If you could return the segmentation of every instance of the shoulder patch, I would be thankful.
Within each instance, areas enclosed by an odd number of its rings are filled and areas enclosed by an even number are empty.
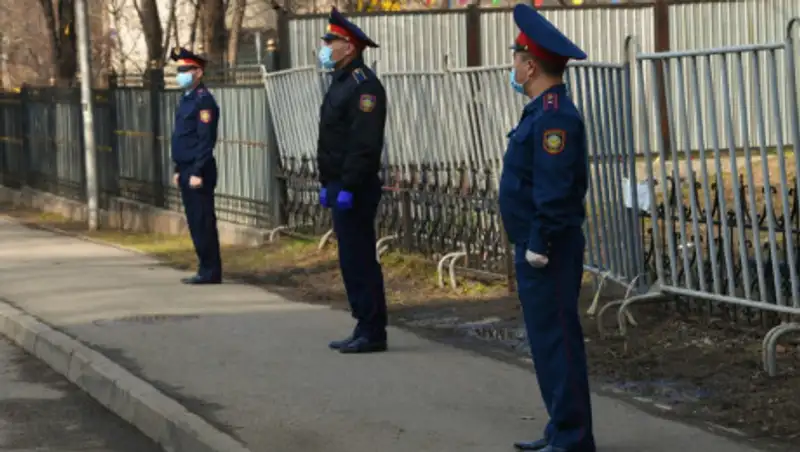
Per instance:
[[[352,72],[354,80],[355,79],[358,85],[368,80],[368,77],[361,68],[357,68]]]
[[[545,111],[552,110],[558,110],[559,104],[558,93],[549,93],[544,96],[543,102],[543,108]]]
[[[376,102],[376,96],[369,94],[361,94],[359,102],[359,108],[364,112],[371,112],[375,108]]]
[[[213,115],[212,110],[208,109],[204,109],[199,112],[199,118],[200,122],[206,124],[210,123],[213,117]]]
[[[543,147],[548,154],[555,155],[560,153],[564,150],[566,142],[566,132],[562,129],[549,129],[544,131],[543,142]]]

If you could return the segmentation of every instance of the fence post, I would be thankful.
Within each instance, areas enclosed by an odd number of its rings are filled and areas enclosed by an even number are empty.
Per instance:
[[[22,154],[19,160],[20,172],[21,172],[19,180],[22,188],[30,186],[31,180],[30,174],[31,164],[30,126],[29,121],[29,100],[30,96],[28,84],[23,84],[20,93],[20,124],[22,145],[21,148]]]
[[[280,54],[277,43],[274,39],[268,39],[266,44],[266,48],[265,57],[260,62],[264,67],[267,72],[273,72],[278,70],[280,62]]]
[[[274,7],[277,17],[277,22],[276,26],[277,30],[277,63],[276,68],[280,70],[285,69],[289,69],[291,66],[291,40],[289,26],[290,17],[289,13],[286,9],[281,7],[276,3]]]
[[[121,197],[120,184],[121,174],[119,162],[119,140],[117,118],[117,91],[119,80],[116,73],[112,72],[109,77],[108,96],[109,126],[108,126],[110,153],[107,169],[110,172],[107,177],[108,183],[107,189],[108,191],[107,196],[116,197]]]
[[[467,49],[467,65],[471,67],[481,66],[482,55],[481,36],[481,11],[478,5],[474,3],[467,6],[466,21],[466,31],[467,37],[466,41]]]
[[[654,7],[654,40],[656,52],[666,52],[670,50],[670,16],[669,12],[670,0],[656,0]],[[657,75],[658,92],[660,107],[661,125],[660,123],[661,134],[661,138],[665,152],[665,158],[670,158],[671,154],[671,144],[670,129],[668,112],[667,107],[667,88],[666,84],[670,82],[664,78],[664,67],[662,62],[658,62],[656,66]]]
[[[158,66],[156,61],[152,61],[149,69],[146,75],[145,82],[149,92],[149,99],[151,126],[151,159],[153,167],[152,196],[153,205],[157,207],[162,208],[166,206],[164,177],[164,168],[163,170],[164,159],[161,142],[162,138],[161,103],[161,99],[164,88],[164,70]]]
[[[275,128],[274,112],[270,110],[268,116],[269,126],[271,130],[270,137],[270,164],[272,185],[274,189],[271,197],[272,207],[273,226],[276,227],[288,224],[289,219],[286,210],[286,201],[288,197],[286,173],[285,168],[286,163],[281,160],[280,151],[277,141],[277,132]],[[289,23],[289,12],[276,4],[274,8],[277,16],[277,44],[273,40],[271,51],[268,47],[267,57],[271,64],[271,69],[267,65],[267,69],[272,71],[289,69],[291,65]],[[271,94],[268,90],[267,95]]]

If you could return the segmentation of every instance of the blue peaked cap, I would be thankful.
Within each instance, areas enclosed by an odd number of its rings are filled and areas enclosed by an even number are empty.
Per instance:
[[[322,38],[326,42],[337,39],[343,39],[368,47],[377,48],[380,46],[372,40],[356,25],[349,21],[339,12],[337,8],[333,7],[330,14],[328,27],[326,33]]]
[[[170,58],[178,64],[180,68],[195,66],[203,68],[207,63],[206,59],[182,47],[174,47],[170,54]]]
[[[512,49],[516,51],[528,51],[535,55],[542,50],[551,54],[556,57],[560,57],[566,60],[570,59],[583,60],[587,58],[587,54],[575,44],[535,9],[525,4],[517,4],[513,10],[513,18],[521,33]]]

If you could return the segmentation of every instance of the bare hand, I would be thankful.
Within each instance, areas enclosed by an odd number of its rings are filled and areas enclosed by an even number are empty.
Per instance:
[[[172,180],[174,185],[177,187],[179,183],[179,174],[177,173],[175,173]]]
[[[189,186],[192,188],[198,188],[202,186],[203,182],[201,177],[195,176],[190,176],[189,181]]]

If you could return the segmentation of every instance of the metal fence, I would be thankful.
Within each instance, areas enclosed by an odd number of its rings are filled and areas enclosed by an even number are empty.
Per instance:
[[[152,87],[120,87],[94,91],[95,122],[101,202],[105,205],[108,197],[117,197],[177,210],[182,209],[178,192],[170,186],[172,170],[169,138],[181,92],[156,85]],[[82,137],[80,93],[75,89],[25,87],[21,93],[3,94],[0,98],[0,173],[4,185],[15,186],[25,185],[80,201],[85,200],[85,159]],[[229,85],[213,87],[213,92],[222,112],[216,156],[220,169],[217,206],[220,219],[250,226],[267,226],[277,207],[271,200],[275,193],[275,147],[266,94],[260,75],[257,85]]]
[[[587,200],[587,270],[637,290],[634,297],[609,304],[604,311],[616,306],[621,330],[626,330],[625,313],[632,304],[678,297],[706,302],[685,304],[713,315],[772,324],[800,311],[800,250],[800,210],[797,151],[799,145],[796,22],[791,23],[780,42],[705,50],[654,53],[627,46],[632,56],[621,64],[589,62],[570,65],[566,79],[571,96],[583,113],[588,130],[590,189]],[[497,185],[507,133],[517,120],[525,100],[508,88],[508,67],[488,66],[447,70],[380,73],[390,101],[383,172],[386,193],[377,220],[382,237],[400,248],[436,259],[461,257],[471,271],[510,278],[510,258],[497,211]],[[330,231],[329,211],[319,206],[315,159],[319,108],[329,80],[313,66],[263,74],[261,86],[217,86],[211,88],[221,107],[220,137],[216,153],[220,168],[219,209],[223,220],[316,236]],[[106,195],[131,198],[169,208],[177,207],[177,194],[166,188],[169,178],[168,137],[180,92],[151,86],[147,88],[115,88],[95,93],[102,190]],[[20,95],[0,95],[0,176],[5,184],[24,184],[82,200],[84,183],[77,92],[26,88]],[[774,345],[779,335],[799,325],[789,324],[777,327],[765,338],[765,365],[774,373]],[[648,96],[652,86],[664,86],[665,96]]]
[[[799,141],[796,28],[800,22],[797,18],[788,25],[784,42],[683,52],[639,53],[636,58],[640,94],[659,77],[669,80],[665,106],[657,98],[642,109],[639,123],[641,136],[651,136],[649,128],[658,129],[658,139],[645,141],[643,195],[650,208],[643,211],[648,254],[654,257],[648,270],[656,278],[652,292],[619,303],[618,320],[621,331],[626,331],[625,314],[632,304],[663,300],[667,295],[707,301],[708,314],[772,323],[781,314],[800,314],[800,209],[797,150]],[[775,373],[775,343],[782,334],[800,329],[797,323],[783,323],[769,332],[764,340],[764,365],[771,374]]]
[[[784,24],[800,13],[800,3],[793,0],[667,0],[666,16],[659,19],[655,1],[635,3],[575,6],[546,6],[539,9],[543,15],[574,39],[587,53],[592,61],[622,63],[626,57],[623,48],[625,38],[630,35],[639,37],[643,52],[656,51],[660,27],[667,26],[664,45],[673,50],[752,44],[760,42],[780,40]],[[517,32],[509,7],[474,7],[460,9],[365,13],[349,13],[349,17],[382,46],[372,53],[382,71],[441,70],[445,68],[445,57],[451,67],[463,67],[469,64],[469,52],[475,52],[481,65],[507,64],[509,56],[509,42]],[[293,68],[316,64],[315,52],[327,23],[326,13],[288,17],[288,43],[282,50],[288,52]],[[476,14],[477,20],[470,24],[469,14]],[[472,44],[471,35],[479,38]]]
[[[626,37],[635,35],[641,52],[651,52],[668,49],[678,51],[699,48],[750,45],[783,40],[784,25],[793,17],[800,15],[800,2],[792,0],[668,0],[660,10],[655,1],[618,5],[591,5],[576,7],[548,6],[540,8],[541,13],[570,36],[586,51],[591,61],[625,64],[630,56],[626,49]],[[510,57],[509,42],[517,32],[509,7],[483,8],[473,6],[463,9],[414,11],[395,13],[352,13],[350,18],[381,44],[381,48],[369,50],[368,57],[383,73],[400,72],[440,71],[469,66],[491,66],[508,64]],[[299,68],[316,64],[315,52],[320,43],[319,39],[327,23],[327,16],[322,14],[287,17],[287,32],[283,36],[282,52],[286,53],[292,67]],[[653,97],[662,93],[646,79],[646,88],[641,95],[635,90],[633,96],[634,121],[641,117],[639,110],[641,105],[656,102]],[[634,145],[636,152],[643,153],[645,139],[654,140],[659,130],[652,129],[649,138],[636,133]],[[695,132],[677,127],[675,138],[682,141],[685,134],[696,141]],[[742,84],[749,86],[755,83],[747,61]],[[782,58],[777,82],[783,87],[787,82]],[[770,133],[767,146],[775,146],[778,138]],[[707,89],[722,89],[717,81]],[[672,78],[670,90],[675,91],[677,81]],[[781,108],[786,109],[785,98],[780,98]],[[713,65],[732,64],[717,60]],[[791,137],[784,144],[793,144]]]
[[[507,256],[496,201],[498,182],[507,133],[516,124],[525,100],[508,88],[508,66],[460,69],[438,72],[401,72],[380,74],[390,96],[390,106],[386,135],[384,177],[388,199],[378,218],[384,236],[393,236],[405,248],[438,260],[452,252],[463,252],[469,266],[477,271],[501,274],[505,272]],[[634,212],[624,204],[623,183],[631,180],[635,156],[631,151],[629,70],[627,66],[596,63],[572,64],[567,74],[567,83],[575,100],[587,118],[592,182],[586,231],[590,244],[587,249],[587,269],[628,285],[644,268],[637,250],[639,232]],[[318,207],[315,160],[318,110],[324,95],[324,80],[315,66],[272,73],[265,76],[266,88],[275,119],[276,135],[286,181],[286,227],[308,233],[323,233],[330,227],[329,211]]]

